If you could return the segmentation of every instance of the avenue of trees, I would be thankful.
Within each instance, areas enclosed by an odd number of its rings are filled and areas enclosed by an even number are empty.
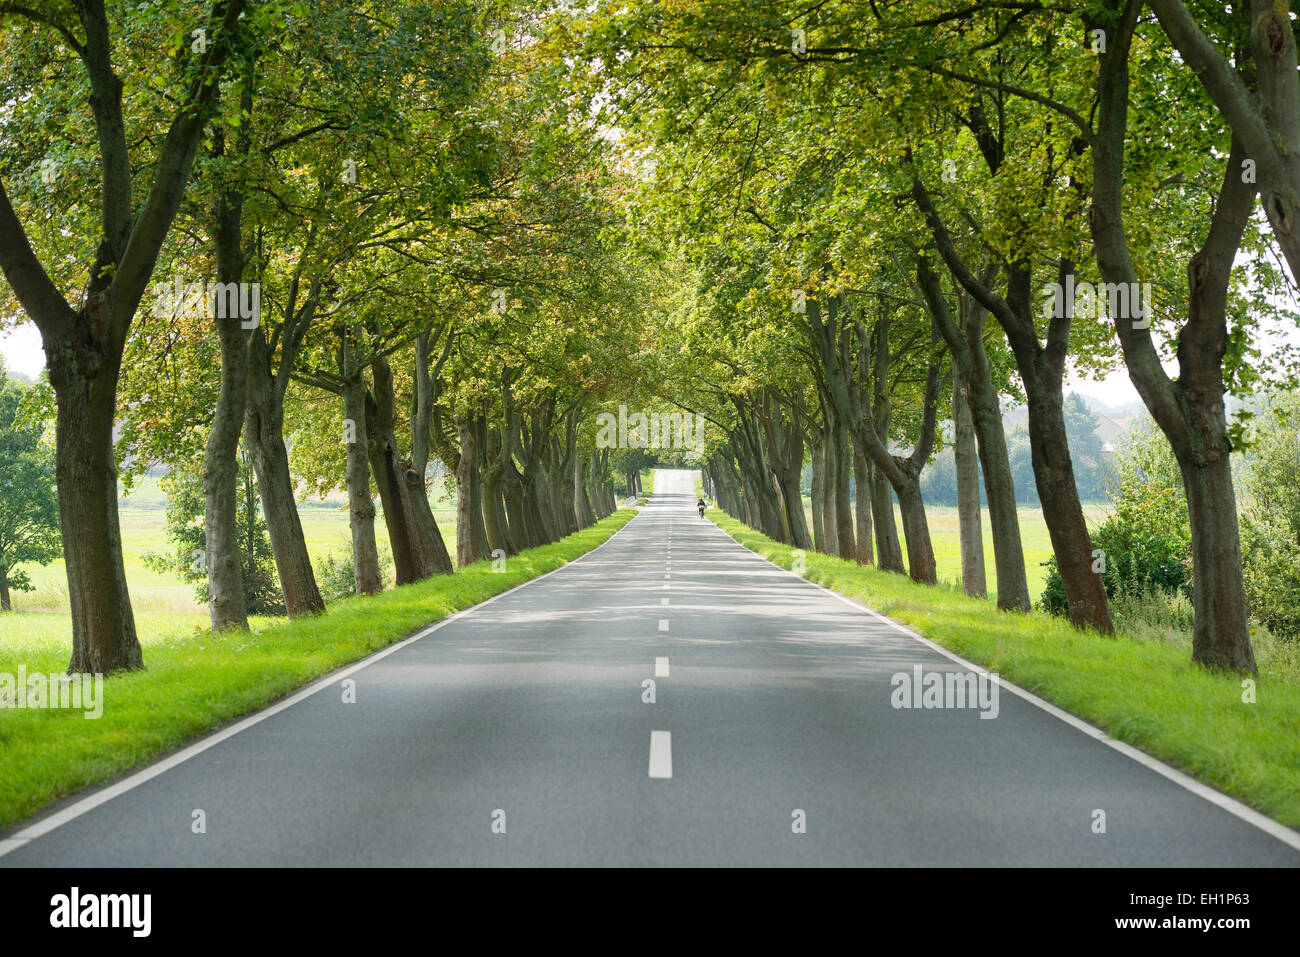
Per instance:
[[[192,523],[214,629],[248,628],[249,574],[272,565],[286,614],[312,615],[324,608],[295,504],[304,491],[347,491],[355,593],[383,589],[375,526],[381,512],[399,586],[560,538],[612,512],[617,494],[637,495],[647,455],[598,441],[598,413],[653,405],[706,416],[705,485],[727,511],[777,540],[937,583],[922,474],[941,449],[950,449],[961,524],[961,586],[1010,613],[1031,609],[1016,490],[1031,481],[1051,538],[1058,608],[1078,627],[1113,633],[1110,602],[1071,456],[1097,458],[1065,386],[1071,375],[1126,370],[1173,458],[1187,508],[1196,663],[1253,673],[1248,585],[1230,452],[1247,445],[1249,418],[1227,414],[1228,397],[1294,386],[1295,354],[1269,335],[1289,324],[1300,257],[1300,76],[1289,4],[1144,0],[834,3],[787,0],[600,0],[596,2],[217,0],[159,5],[72,0],[0,6],[0,316],[39,328],[55,403],[58,504],[73,623],[72,671],[106,671],[143,665],[123,569],[117,486],[154,462],[177,470],[175,514]],[[429,500],[436,462],[455,488],[456,548],[446,548]],[[1027,404],[1026,435],[1009,441],[1001,418],[1008,402]],[[980,503],[987,505],[995,567],[985,570]],[[245,543],[255,522],[264,522],[270,559]],[[811,462],[811,521],[805,516],[800,477]]]
[[[1189,518],[1195,662],[1254,672],[1231,450],[1244,446],[1247,422],[1227,416],[1225,398],[1267,386],[1294,387],[1294,355],[1284,346],[1260,353],[1263,327],[1295,323],[1291,296],[1300,262],[1295,235],[1300,106],[1293,19],[1286,2],[1199,3],[1110,0],[1073,4],[907,0],[887,4],[647,0],[602,6],[584,20],[583,41],[596,63],[593,97],[647,164],[643,224],[667,237],[694,282],[694,300],[680,309],[668,377],[684,401],[710,410],[723,436],[708,458],[706,481],[726,510],[778,540],[937,581],[919,474],[940,440],[952,446],[961,519],[962,583],[971,595],[988,591],[979,524],[980,478],[991,524],[998,606],[1009,611],[1030,607],[1002,407],[1007,398],[1027,403],[1032,476],[1051,539],[1063,608],[1076,626],[1112,632],[1102,555],[1091,539],[1071,461],[1064,386],[1069,374],[1124,367],[1176,459]],[[812,527],[799,497],[798,474],[812,458]],[[896,535],[892,497],[898,502],[904,541]]]
[[[72,671],[106,672],[143,665],[124,573],[117,505],[119,481],[155,462],[196,477],[174,509],[202,513],[201,555],[213,629],[248,628],[246,458],[250,463],[285,611],[295,617],[324,608],[294,502],[302,486],[348,490],[356,592],[382,588],[375,531],[377,495],[399,585],[555,540],[614,511],[613,450],[595,447],[595,408],[626,380],[647,288],[617,206],[627,178],[590,117],[565,105],[563,56],[548,44],[546,23],[530,7],[443,0],[433,3],[212,2],[157,5],[81,1],[1,6],[0,221],[0,315],[28,318],[41,331],[56,408],[56,473],[73,628]],[[430,508],[427,472],[435,455],[455,476],[458,507],[454,561]]]

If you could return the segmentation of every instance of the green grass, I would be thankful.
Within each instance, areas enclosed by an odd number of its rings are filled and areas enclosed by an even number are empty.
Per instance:
[[[998,612],[992,602],[969,598],[951,586],[924,586],[900,576],[809,551],[804,576],[905,623],[924,636],[1104,729],[1110,736],[1142,749],[1292,827],[1300,827],[1300,684],[1295,679],[1295,651],[1285,642],[1257,647],[1260,669],[1255,704],[1243,703],[1243,677],[1204,670],[1191,662],[1189,645],[1077,631],[1066,622],[1042,612],[1011,614]],[[791,568],[793,551],[718,511],[709,515],[743,545],[784,568]]]
[[[352,597],[333,604],[318,619],[255,619],[252,632],[219,634],[187,627],[172,614],[144,612],[137,619],[146,667],[143,671],[112,676],[104,684],[105,708],[101,718],[88,721],[80,711],[0,708],[0,827],[8,826],[61,797],[108,780],[232,719],[268,704],[320,676],[401,639],[442,618],[560,566],[601,544],[636,514],[626,508],[591,527],[551,545],[529,550],[507,560],[504,571],[494,574],[491,561],[478,562],[447,576],[396,588],[372,597]],[[0,673],[14,673],[20,664],[30,673],[60,673],[66,669],[70,650],[65,616],[17,612],[5,616],[6,634],[0,645]]]

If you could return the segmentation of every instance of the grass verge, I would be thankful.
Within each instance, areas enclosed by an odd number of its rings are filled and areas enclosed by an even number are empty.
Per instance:
[[[327,673],[404,638],[441,619],[556,568],[595,548],[628,522],[636,512],[625,508],[591,527],[551,545],[528,550],[507,560],[503,572],[493,572],[491,560],[476,563],[449,575],[393,589],[376,596],[346,598],[329,606],[320,618],[262,621],[251,632],[213,633],[209,631],[141,636],[146,666],[143,671],[113,676],[105,680],[103,716],[88,721],[82,711],[0,708],[0,828],[10,826],[63,796],[107,781],[225,723],[264,706]],[[30,673],[61,673],[67,668],[67,643],[30,641],[0,644],[0,672],[13,674],[21,664]]]
[[[1255,684],[1255,703],[1246,703],[1242,676],[1209,672],[1193,664],[1186,650],[1121,634],[1116,639],[1078,630],[1047,613],[1011,614],[998,611],[992,602],[968,597],[953,587],[919,585],[904,577],[812,552],[806,552],[804,577],[882,612],[937,643],[1105,730],[1112,737],[1140,749],[1229,794],[1292,828],[1300,827],[1300,688],[1263,668]],[[789,570],[793,549],[766,537],[719,511],[709,516],[748,549]]]

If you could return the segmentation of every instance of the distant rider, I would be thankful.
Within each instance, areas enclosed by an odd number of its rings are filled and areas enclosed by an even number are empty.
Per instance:
[[[697,506],[700,517],[703,519],[706,507],[706,503],[704,499],[700,498],[697,502]]]

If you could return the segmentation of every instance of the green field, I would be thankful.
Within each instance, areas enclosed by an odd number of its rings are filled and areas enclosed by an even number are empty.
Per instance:
[[[960,584],[961,562],[958,511],[955,507],[928,506],[926,510],[936,562],[938,578],[941,583]],[[1020,506],[1018,510],[1028,586],[1031,600],[1038,602],[1044,589],[1046,570],[1042,565],[1053,553],[1046,524],[1040,507]],[[991,527],[987,509],[981,509],[987,587],[990,598],[996,598],[996,579]],[[1107,511],[1104,505],[1084,505],[1084,512],[1090,525],[1095,525],[1103,519]],[[900,543],[906,562],[906,547],[901,521],[895,508],[895,519]],[[810,530],[813,526],[810,499],[804,497],[805,514]]]
[[[140,477],[132,491],[121,499],[119,506],[126,574],[133,607],[138,616],[194,617],[194,624],[200,626],[207,621],[207,607],[196,601],[193,584],[182,583],[175,575],[158,573],[145,565],[142,557],[149,552],[171,553],[173,547],[166,539],[165,496],[155,476]],[[350,553],[351,539],[345,495],[336,495],[325,501],[309,500],[298,505],[309,553],[314,563],[330,553]],[[47,566],[24,566],[37,589],[32,592],[13,594],[13,612],[45,613],[68,623],[64,630],[70,637],[69,606],[64,562],[60,559]],[[434,513],[452,556],[456,550],[455,500],[433,499]],[[380,510],[376,520],[376,536],[381,554],[388,553],[387,531]],[[0,643],[16,623],[10,616],[0,615]]]

